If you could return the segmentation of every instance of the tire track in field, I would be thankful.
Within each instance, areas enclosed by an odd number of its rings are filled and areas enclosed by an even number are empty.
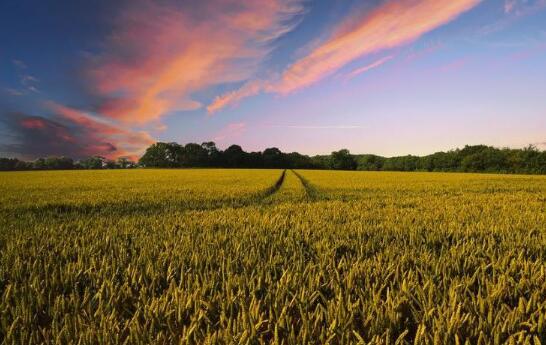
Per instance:
[[[272,186],[265,190],[261,196],[261,200],[260,201],[274,194],[279,191],[279,190],[282,186],[283,185],[286,174],[286,169],[284,169],[280,176],[273,186]]]
[[[317,188],[312,185],[307,179],[297,172],[295,170],[291,169],[291,171],[295,174],[302,184],[309,199],[314,200],[318,200],[320,197],[320,193]]]
[[[53,214],[60,217],[65,216],[98,215],[105,213],[110,214],[123,215],[142,214],[151,215],[164,212],[187,211],[210,211],[225,208],[230,208],[237,209],[262,204],[267,199],[277,193],[284,183],[286,172],[285,168],[273,185],[264,190],[253,193],[239,199],[231,200],[211,200],[210,203],[205,205],[196,203],[190,199],[190,203],[180,202],[176,202],[169,204],[150,202],[118,203],[84,204],[67,204],[59,203],[13,209],[0,210],[0,216],[4,211],[9,212],[16,212],[20,214],[30,214],[34,216],[42,216],[45,214]]]

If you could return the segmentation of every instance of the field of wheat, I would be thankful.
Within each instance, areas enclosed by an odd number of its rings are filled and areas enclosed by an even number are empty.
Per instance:
[[[411,173],[256,170],[135,170],[111,171],[17,172],[0,174],[0,341],[7,344],[68,343],[174,344],[546,344],[546,176]]]

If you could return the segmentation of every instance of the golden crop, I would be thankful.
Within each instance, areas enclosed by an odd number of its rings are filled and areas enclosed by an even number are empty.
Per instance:
[[[546,177],[538,176],[419,173],[301,171],[260,170],[150,170],[0,173],[0,340],[7,344],[67,343],[186,344],[546,344]]]

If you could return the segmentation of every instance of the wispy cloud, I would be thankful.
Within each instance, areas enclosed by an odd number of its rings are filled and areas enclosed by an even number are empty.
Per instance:
[[[531,12],[534,12],[543,8],[546,7],[546,0],[505,0],[504,5],[504,12],[507,14],[523,15],[528,14]]]
[[[110,152],[103,155],[113,158],[124,156],[137,157],[144,149],[155,141],[149,134],[143,131],[134,131],[122,127],[112,121],[92,115],[92,114],[52,102],[47,102],[46,106],[51,109],[60,121],[65,121],[70,127],[76,127],[79,132],[83,132],[87,134],[89,138],[96,142],[108,142],[115,148]]]
[[[506,0],[503,2],[498,2],[501,7],[500,10],[504,12],[505,16],[498,16],[497,20],[492,23],[484,24],[477,33],[482,36],[486,36],[504,30],[515,22],[524,17],[532,15],[546,8],[546,0]],[[494,43],[497,44],[521,45],[526,43],[519,40],[519,42],[503,43]]]
[[[122,156],[138,159],[144,148],[156,141],[145,132],[128,130],[84,112],[48,101],[45,106],[50,112],[47,117],[28,114],[20,112],[6,112],[1,114],[0,121],[9,131],[14,142],[0,144],[0,151],[15,153],[31,158],[53,155],[61,155],[79,158],[94,155],[100,155],[109,158],[116,158]]]
[[[356,69],[352,71],[345,75],[345,80],[347,81],[363,73],[381,66],[390,60],[394,58],[394,56],[387,56],[385,57],[380,59],[370,64]]]
[[[53,155],[66,155],[74,157],[80,157],[87,156],[92,150],[92,154],[101,153],[108,154],[114,151],[115,147],[111,143],[96,141],[90,141],[86,133],[81,133],[70,128],[60,122],[40,116],[35,116],[23,113],[4,113],[0,119],[4,126],[7,127],[14,140],[14,142],[0,144],[0,151],[5,152],[11,152],[31,158]]]
[[[153,132],[167,129],[159,120],[165,115],[175,111],[201,108],[202,104],[193,97],[196,93],[221,84],[244,81],[252,76],[274,47],[277,39],[293,29],[304,11],[303,0],[213,0],[200,2],[136,0],[128,3],[115,15],[110,34],[103,38],[98,54],[87,54],[81,70],[88,91],[81,98],[88,102],[77,109],[59,103],[47,102],[42,109],[44,116],[34,116],[20,112],[7,114],[5,122],[18,139],[17,149],[26,155],[66,154],[78,157],[97,154],[112,158],[120,156],[136,156],[155,140],[147,133],[133,129],[147,125]],[[13,65],[18,73],[20,86],[3,90],[12,96],[40,92],[39,80],[31,74],[26,63],[20,60],[12,60]],[[233,123],[216,135],[222,141],[245,132],[244,123]]]
[[[363,18],[350,18],[339,26],[332,37],[309,54],[291,65],[283,74],[280,82],[274,88],[277,92],[286,94],[310,85],[331,74],[348,63],[365,55],[407,44],[417,39],[426,33],[452,20],[464,12],[472,8],[480,2],[479,0],[398,0],[385,3]]]
[[[293,28],[293,18],[302,12],[301,0],[257,0],[244,2],[233,0],[215,0],[204,3],[181,3],[175,4],[138,0],[130,6],[118,20],[118,25],[105,43],[106,51],[93,59],[90,76],[97,93],[106,98],[99,110],[103,115],[131,123],[144,123],[155,120],[172,111],[197,109],[203,106],[192,97],[194,93],[219,84],[241,81],[250,77],[272,48],[271,42]]]
[[[27,64],[22,61],[23,60],[13,59],[12,62],[19,80],[19,86],[12,88],[5,88],[6,92],[12,96],[21,96],[27,94],[29,92],[40,93],[40,90],[38,89],[39,79],[29,73]]]
[[[464,67],[469,61],[469,59],[465,57],[464,57],[452,61],[438,67],[437,71],[444,73],[449,73],[455,71],[457,71]]]
[[[209,113],[213,113],[227,106],[234,105],[238,103],[242,99],[259,94],[264,87],[264,82],[259,80],[256,80],[246,83],[239,89],[216,97],[212,103],[208,107],[207,105],[207,110]]]
[[[22,61],[17,59],[13,59],[12,62],[17,68],[22,69],[27,69],[27,65]]]
[[[4,88],[4,90],[8,95],[13,96],[23,96],[24,94],[24,92],[23,91],[11,88]]]
[[[509,13],[513,12],[517,4],[517,0],[505,0],[504,9],[505,13]]]
[[[243,87],[228,94],[217,98],[211,107],[214,111],[239,101],[243,98],[258,93],[256,85],[260,86],[260,91],[287,94],[311,85],[334,73],[350,62],[371,54],[405,45],[416,40],[425,34],[451,21],[460,15],[476,6],[482,0],[390,0],[377,7],[373,11],[350,16],[333,29],[329,39],[317,45],[307,54],[292,64],[275,80],[247,83]]]
[[[23,87],[30,91],[35,92],[39,92],[39,91],[36,86],[39,82],[38,78],[28,74],[25,74],[20,77],[20,82]]]
[[[445,47],[445,44],[442,42],[435,41],[437,42],[427,42],[427,43],[423,48],[419,49],[412,49],[405,58],[406,61],[410,61],[418,59],[434,53],[440,50]]]
[[[278,125],[272,124],[274,125],[267,125],[267,127],[281,128],[296,129],[338,129],[342,130],[349,129],[362,129],[366,128],[365,126],[357,125],[328,125],[324,126],[308,125]]]
[[[233,140],[238,138],[242,136],[245,132],[247,128],[246,122],[238,122],[236,123],[231,123],[223,128],[214,136],[214,140],[218,142],[224,143],[229,140]]]

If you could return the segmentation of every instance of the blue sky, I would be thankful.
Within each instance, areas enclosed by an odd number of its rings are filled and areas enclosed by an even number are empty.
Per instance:
[[[153,141],[200,142],[214,140],[222,149],[236,142],[249,151],[272,147],[309,154],[327,153],[343,147],[355,153],[373,153],[385,155],[426,154],[472,144],[519,147],[531,144],[546,148],[546,0],[464,0],[304,1],[300,0],[120,1],[39,1],[19,0],[0,3],[0,132],[0,153],[29,159],[45,155],[136,157]]]

